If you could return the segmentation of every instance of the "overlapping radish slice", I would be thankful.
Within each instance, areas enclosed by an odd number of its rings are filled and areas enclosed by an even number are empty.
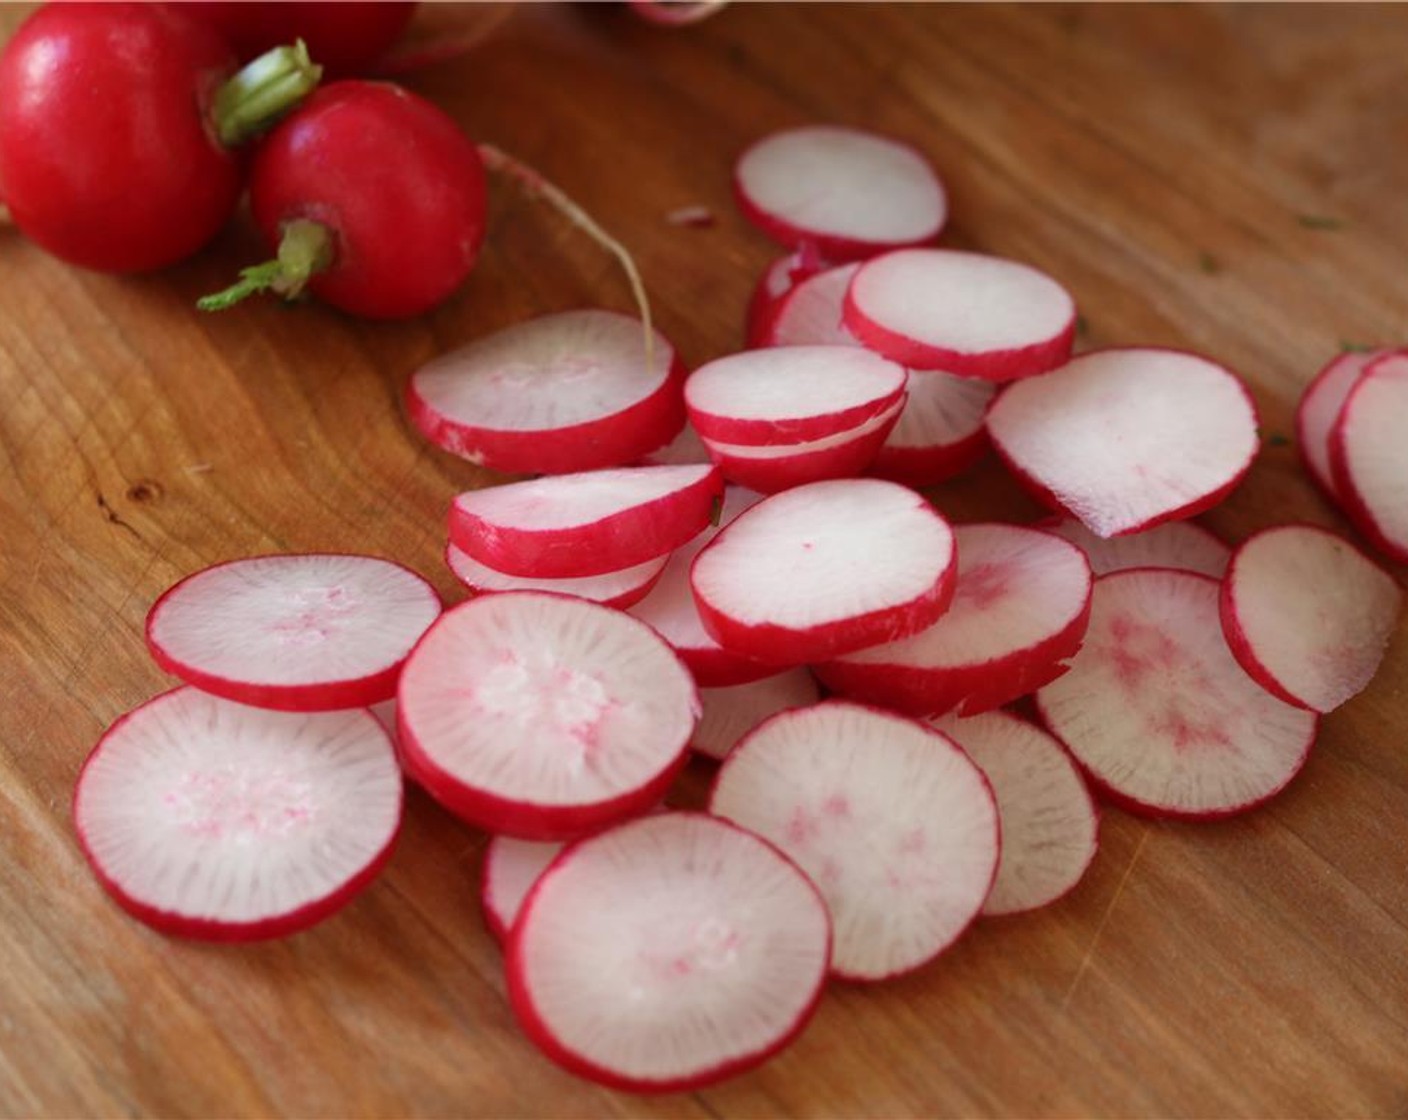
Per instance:
[[[989,524],[956,527],[958,574],[952,605],[933,625],[910,637],[860,650],[815,666],[823,684],[839,693],[921,715],[940,714],[954,709],[967,716],[1001,706],[1060,676],[1080,646],[1088,619],[1092,583],[1089,565],[1076,545],[1034,528]]]
[[[736,198],[744,215],[768,236],[786,246],[813,244],[824,258],[836,261],[853,260],[895,247],[925,243],[935,240],[945,224],[948,209],[946,192],[926,159],[912,147],[876,133],[841,126],[813,125],[776,132],[748,147],[736,164],[733,183]]]
[[[1368,365],[1346,401],[1331,435],[1331,461],[1341,505],[1360,531],[1380,552],[1401,563],[1408,563],[1408,437],[1408,351],[1389,354]]]
[[[831,924],[826,906],[807,877],[773,845],[724,821],[700,814],[671,812],[630,822],[575,844],[549,868],[529,894],[510,940],[507,967],[511,1003],[527,1034],[554,1060],[574,1073],[619,1089],[651,1092],[697,1088],[759,1064],[791,1042],[807,1024],[822,992],[830,960]]]
[[[669,559],[667,554],[623,570],[578,578],[538,579],[501,573],[478,562],[451,543],[446,547],[446,562],[457,579],[476,594],[518,590],[544,591],[576,596],[620,609],[631,606],[646,596],[659,580]]]
[[[798,668],[754,682],[725,688],[701,689],[702,715],[692,742],[693,749],[715,759],[723,759],[740,739],[765,719],[786,709],[811,705],[819,702],[820,694],[815,678],[804,668]]]
[[[1302,393],[1296,413],[1297,440],[1302,460],[1312,478],[1330,498],[1338,502],[1339,495],[1331,464],[1329,448],[1331,433],[1346,400],[1367,366],[1390,351],[1373,350],[1364,352],[1352,351],[1342,353],[1323,367]]]
[[[1197,573],[1147,568],[1110,573],[1096,580],[1090,625],[1084,646],[1072,662],[1069,672],[1037,693],[1037,705],[1048,728],[1062,740],[1100,788],[1125,807],[1151,815],[1190,818],[1221,818],[1250,809],[1280,792],[1303,766],[1316,734],[1318,717],[1274,697],[1243,672],[1228,648],[1219,618],[1219,582]]]
[[[784,299],[795,286],[811,276],[830,266],[822,260],[813,245],[807,243],[796,251],[774,260],[761,275],[749,300],[745,323],[745,344],[749,349],[770,345],[767,339],[772,327],[773,320]]]
[[[507,592],[473,599],[447,612],[425,635],[405,665],[398,694],[400,743],[406,770],[450,811],[487,830],[528,839],[562,839],[581,834],[644,809],[659,799],[682,764],[699,711],[697,692],[686,668],[658,635],[629,615],[572,597],[534,592]]]
[[[1018,477],[1048,502],[1072,514],[1103,539],[1143,531],[1164,522],[1194,516],[1221,501],[1245,475],[1258,448],[1256,409],[1243,383],[1230,371],[1200,356],[1171,350],[1131,348],[1103,350],[1080,356],[1049,375],[1010,386],[993,404],[986,421],[995,448]]]
[[[252,708],[185,686],[156,697],[119,719],[101,738],[80,774],[73,803],[79,842],[103,885],[122,907],[142,921],[165,932],[206,940],[237,941],[278,936],[304,929],[337,910],[369,883],[391,852],[401,819],[402,780],[390,739],[378,720],[367,710],[297,714]]]
[[[1041,729],[1006,712],[994,711],[967,719],[944,717],[933,725],[954,739],[981,769],[992,787],[998,809],[1002,843],[996,879],[981,912],[988,917],[1029,911],[1055,902],[1075,888],[1093,860],[1098,846],[1098,812],[1084,780],[1072,759],[1057,740]]]
[[[158,666],[209,693],[254,706],[291,711],[316,711],[365,706],[392,697],[402,664],[415,643],[442,610],[436,591],[421,577],[399,565],[373,557],[337,554],[290,554],[253,557],[216,565],[179,581],[156,601],[146,619],[146,640]]]
[[[979,913],[993,882],[999,855],[998,813],[990,787],[977,767],[951,739],[921,724],[887,712],[838,700],[773,716],[743,739],[723,763],[711,794],[710,810],[774,841],[809,874],[825,898],[836,926],[832,971],[851,980],[881,980],[918,968],[953,943]]]
[[[407,405],[411,420],[428,439],[450,452],[496,471],[559,474],[626,465],[670,440],[684,424],[681,388],[685,371],[671,345],[657,333],[650,365],[646,363],[641,324],[633,318],[603,310],[579,310],[544,316],[506,328],[433,360],[413,374],[407,386]]]
[[[566,846],[566,842],[522,840],[506,836],[493,836],[486,847],[481,874],[481,902],[487,925],[497,940],[506,941],[528,893],[546,869]]]
[[[1169,522],[1141,532],[1109,539],[1099,538],[1075,518],[1058,516],[1042,522],[1037,527],[1057,535],[1075,544],[1085,552],[1094,575],[1139,567],[1164,567],[1197,572],[1217,578],[1224,575],[1233,550],[1211,531],[1191,521]]]
[[[845,298],[844,323],[865,346],[914,370],[939,370],[957,375],[1003,381],[1028,378],[1055,368],[1069,357],[1075,334],[1076,308],[1070,294],[1052,278],[1027,265],[997,257],[953,250],[911,249],[891,252],[867,262],[855,273]]]
[[[707,524],[724,484],[718,469],[707,464],[626,468],[547,477],[467,492],[456,498],[449,515],[450,542],[475,560],[502,573],[540,578],[582,577],[617,571],[660,557],[692,538]]]
[[[1332,711],[1363,689],[1374,676],[1384,656],[1402,608],[1403,594],[1392,578],[1348,542],[1330,532],[1308,525],[1288,525],[1257,533],[1237,549],[1222,587],[1220,603],[1222,625],[1232,653],[1253,679],[1286,702],[1322,713]]]
[[[739,516],[698,555],[691,570],[691,582],[703,626],[724,648],[762,660],[782,665],[806,663],[915,633],[936,621],[952,599],[956,559],[952,529],[921,496],[897,484],[875,479],[848,479],[808,484],[770,497]]]

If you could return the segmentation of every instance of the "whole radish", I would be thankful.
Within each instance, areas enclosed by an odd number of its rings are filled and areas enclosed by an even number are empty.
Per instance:
[[[242,59],[253,57],[277,45],[299,39],[307,45],[310,53],[333,76],[349,76],[357,73],[383,57],[403,33],[418,5],[396,0],[364,0],[360,2],[279,2],[210,0],[177,4],[182,13],[218,31]]]

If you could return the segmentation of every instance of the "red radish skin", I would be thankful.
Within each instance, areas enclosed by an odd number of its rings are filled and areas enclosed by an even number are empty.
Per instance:
[[[450,543],[446,549],[446,563],[456,578],[475,594],[509,591],[543,591],[575,596],[618,609],[624,609],[635,604],[648,595],[661,578],[669,559],[666,555],[620,571],[572,579],[542,579],[505,575],[478,563]]]
[[[1197,572],[1219,579],[1225,574],[1233,550],[1215,534],[1201,525],[1188,521],[1169,522],[1144,532],[1107,539],[1099,538],[1077,520],[1070,517],[1055,517],[1039,523],[1036,527],[1055,534],[1084,550],[1095,577],[1114,571],[1140,567],[1164,567]]]
[[[1297,444],[1306,470],[1325,495],[1338,504],[1340,498],[1330,458],[1330,443],[1331,433],[1347,398],[1368,365],[1391,352],[1381,349],[1360,352],[1351,351],[1340,354],[1323,367],[1302,393],[1296,413]]]
[[[784,710],[812,705],[822,699],[816,682],[806,668],[798,668],[754,682],[725,688],[701,689],[702,715],[691,745],[696,752],[717,760],[723,760],[741,738],[764,720]]]
[[[819,272],[831,266],[822,260],[813,245],[806,244],[794,252],[775,260],[762,274],[750,298],[745,321],[745,343],[748,350],[768,345],[767,337],[772,328],[773,319],[785,297],[799,284]]]
[[[310,54],[335,77],[355,75],[385,55],[401,36],[415,13],[416,4],[386,0],[357,0],[352,3],[296,0],[202,0],[198,2],[184,1],[170,6],[187,17],[216,29],[244,59],[252,58],[273,47],[300,39],[307,44]]]
[[[486,847],[481,878],[481,902],[487,925],[496,940],[502,944],[506,943],[524,901],[535,882],[566,846],[565,842],[545,842],[521,840],[504,836],[493,836]]]
[[[1408,416],[1408,350],[1385,355],[1368,366],[1350,394],[1332,431],[1330,446],[1332,468],[1344,511],[1375,548],[1397,563],[1408,564],[1408,444],[1404,441],[1405,420]]]

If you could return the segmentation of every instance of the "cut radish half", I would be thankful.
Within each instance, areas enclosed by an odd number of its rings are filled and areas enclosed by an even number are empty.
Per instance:
[[[455,576],[471,591],[477,594],[519,590],[544,591],[576,596],[620,609],[630,606],[644,598],[659,580],[669,559],[668,554],[620,571],[578,578],[540,579],[507,575],[481,564],[451,543],[446,547],[446,561]]]
[[[845,296],[860,264],[856,263],[825,270],[802,280],[782,298],[764,338],[764,346],[828,345],[843,346],[861,346],[860,342],[845,325],[843,319]]]
[[[592,576],[625,569],[669,553],[704,529],[723,490],[723,480],[715,466],[687,465],[615,469],[549,477],[467,492],[456,498],[449,517],[450,541],[478,562],[506,574],[545,578]]]
[[[536,592],[507,592],[473,599],[445,613],[425,635],[406,664],[398,693],[401,750],[409,773],[449,810],[488,831],[537,840],[569,838],[621,819],[658,801],[680,768],[699,712],[699,701],[689,673],[659,636],[631,616],[580,599]]]
[[[911,249],[889,253],[863,264],[854,277],[845,298],[844,324],[865,346],[914,370],[934,370],[1002,382],[1031,377],[1055,368],[1069,357],[1075,336],[1076,310],[1071,296],[1060,284],[1035,268],[1006,259],[955,250]]]
[[[772,840],[810,875],[830,907],[835,927],[832,971],[850,980],[881,980],[918,968],[951,945],[978,914],[993,883],[999,856],[999,820],[991,789],[978,768],[949,737],[897,715],[844,702],[830,701],[774,716],[743,739],[722,764],[711,795],[710,810]]]
[[[1095,857],[1098,845],[1098,813],[1085,782],[1072,759],[1058,741],[1044,731],[1008,713],[996,711],[966,719],[944,718],[933,725],[956,741],[985,774],[994,792],[1000,821],[1002,842],[996,880],[981,913],[987,916],[1014,914],[1049,905],[1073,890]]]
[[[1343,508],[1370,542],[1384,554],[1401,563],[1408,563],[1408,435],[1408,352],[1394,352],[1370,364],[1348,398],[1331,435],[1331,460]]]
[[[967,716],[1001,706],[1060,676],[1081,644],[1088,620],[1092,581],[1088,564],[1079,548],[1048,533],[1018,525],[964,525],[956,528],[958,567],[956,591],[949,611],[930,627],[909,638],[857,651],[815,667],[824,684],[838,693],[920,715],[940,714],[955,709]]]
[[[1097,537],[1079,521],[1069,517],[1054,517],[1036,526],[1069,541],[1084,550],[1095,576],[1119,570],[1141,567],[1163,567],[1198,572],[1220,579],[1226,571],[1233,550],[1208,529],[1189,521],[1169,522],[1146,531],[1110,539]]]
[[[1332,711],[1367,686],[1382,661],[1402,607],[1403,594],[1391,577],[1341,537],[1319,528],[1306,525],[1287,525],[1258,533],[1239,546],[1221,590],[1221,619],[1232,654],[1255,681],[1286,702],[1322,713]]]
[[[481,879],[481,901],[487,925],[494,937],[502,943],[506,942],[527,895],[540,876],[566,846],[565,842],[544,842],[523,840],[505,836],[493,836],[486,848]]]
[[[1384,349],[1364,352],[1350,351],[1339,355],[1320,370],[1303,392],[1296,413],[1297,440],[1303,463],[1311,476],[1327,496],[1338,503],[1340,498],[1331,463],[1329,446],[1331,433],[1347,398],[1368,365],[1389,353]]]
[[[691,426],[687,424],[671,442],[650,452],[642,458],[641,464],[653,466],[705,464],[710,463],[708,452],[698,435]]]
[[[745,345],[750,349],[769,345],[767,338],[772,328],[773,319],[786,295],[798,284],[829,266],[819,256],[814,245],[806,244],[797,251],[777,259],[762,273],[750,299],[745,320]]]
[[[717,760],[722,760],[742,737],[765,719],[787,709],[815,704],[821,697],[815,680],[805,668],[798,668],[751,683],[719,689],[700,689],[703,713],[692,740],[693,749]]]
[[[577,1074],[618,1089],[657,1092],[697,1088],[758,1065],[790,1043],[806,1025],[822,993],[830,959],[831,924],[825,903],[805,875],[771,843],[703,813],[667,813],[629,822],[573,845],[548,868],[527,897],[509,943],[507,967],[510,1001],[527,1034],[550,1058]]]
[[[691,570],[691,582],[703,625],[725,648],[776,664],[801,664],[913,634],[937,621],[952,599],[956,561],[953,530],[923,497],[897,484],[868,478],[813,483],[770,497],[738,517],[699,554]]]
[[[188,576],[161,595],[146,618],[146,641],[158,666],[209,693],[258,707],[294,711],[320,711],[364,706],[393,697],[401,667],[412,647],[443,607],[434,589],[422,577],[395,563],[367,556],[332,554],[294,554],[253,557],[219,564]]]
[[[734,170],[734,193],[744,215],[768,236],[787,247],[813,243],[823,257],[837,261],[853,260],[892,248],[936,240],[947,218],[947,193],[925,157],[910,146],[875,133],[839,126],[817,125],[776,132],[753,144],[740,158]]]
[[[1140,532],[1164,522],[1192,517],[1221,501],[1245,475],[1258,449],[1256,409],[1243,383],[1225,368],[1195,355],[1166,349],[1109,349],[1082,355],[1048,376],[1011,386],[992,404],[986,423],[996,450],[1019,478],[1047,501],[1070,512],[1101,538]]]
[[[440,357],[413,373],[406,390],[410,419],[427,438],[445,450],[495,471],[546,474],[570,473],[629,464],[677,435],[685,420],[680,391],[685,369],[667,340],[656,334],[651,365],[646,364],[641,325],[637,319],[604,310],[581,310],[543,316],[504,329]]]
[[[80,845],[102,884],[123,908],[145,923],[165,932],[206,940],[239,941],[278,936],[304,929],[335,912],[368,884],[389,857],[400,824],[403,786],[391,741],[382,725],[367,710],[295,714],[251,708],[184,686],[162,694],[123,716],[105,732],[84,766],[75,791],[74,814]]]
[[[1038,708],[1047,727],[1063,741],[1098,785],[1124,807],[1151,815],[1200,819],[1230,816],[1260,804],[1284,788],[1304,764],[1316,734],[1318,717],[1273,697],[1245,673],[1229,651],[1218,615],[1219,582],[1197,573],[1145,568],[1112,573],[1096,580],[1090,626],[1085,643],[1066,674],[1037,693]]]

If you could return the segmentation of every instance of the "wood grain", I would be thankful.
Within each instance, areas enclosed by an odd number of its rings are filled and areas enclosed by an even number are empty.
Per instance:
[[[74,842],[67,804],[85,752],[115,716],[168,684],[143,652],[141,619],[158,592],[183,574],[214,561],[265,550],[350,549],[395,557],[454,591],[440,561],[443,510],[454,491],[487,479],[427,446],[409,429],[398,401],[408,372],[439,351],[531,314],[581,305],[630,306],[615,266],[546,212],[501,192],[483,261],[462,293],[434,315],[400,325],[362,324],[320,308],[259,305],[208,318],[191,305],[259,251],[243,220],[196,260],[153,278],[81,274],[0,231],[0,1115],[398,1116],[1408,1115],[1408,636],[1401,632],[1375,685],[1327,721],[1310,765],[1282,798],[1248,818],[1210,827],[1156,824],[1108,811],[1096,866],[1075,895],[1041,915],[984,923],[940,962],[896,984],[834,987],[800,1043],[765,1069],[699,1094],[640,1100],[597,1089],[559,1072],[519,1037],[504,1001],[500,957],[477,912],[482,840],[413,792],[404,835],[387,874],[347,911],[312,932],[276,944],[222,949],[163,939],[122,916],[88,876]],[[1284,519],[1348,528],[1311,488],[1287,439],[1298,391],[1340,344],[1404,341],[1408,110],[1401,79],[1408,6],[790,6],[746,4],[684,32],[654,29],[601,6],[521,7],[486,48],[413,79],[476,136],[503,144],[560,182],[637,251],[664,329],[692,363],[736,348],[751,282],[775,253],[729,205],[729,161],[749,140],[776,126],[818,119],[862,123],[908,136],[930,153],[951,185],[955,221],[947,242],[1026,259],[1064,279],[1084,309],[1083,346],[1146,342],[1193,347],[1240,369],[1253,387],[1269,440],[1249,480],[1206,521],[1232,540]],[[992,464],[935,495],[957,519],[1027,517],[1033,509]],[[672,227],[664,215],[686,203],[710,206],[719,220],[710,230]],[[465,13],[442,6],[421,12],[422,26],[450,26]],[[681,796],[696,799],[708,771],[699,766]]]

